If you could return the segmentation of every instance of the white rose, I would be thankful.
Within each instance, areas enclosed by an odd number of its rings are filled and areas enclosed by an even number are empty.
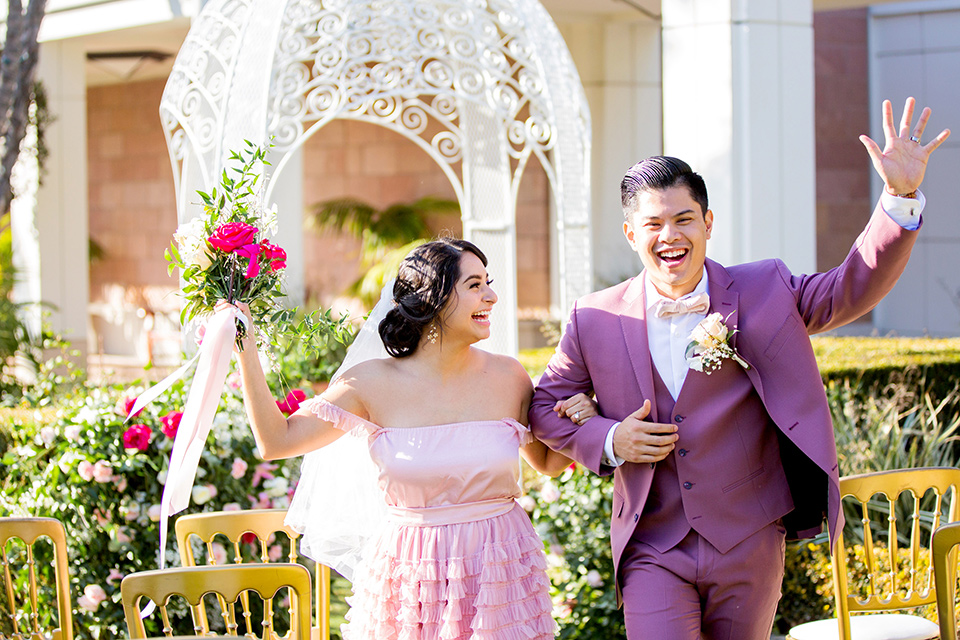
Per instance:
[[[154,522],[158,522],[161,517],[161,505],[157,504],[152,504],[149,508],[147,514],[149,519]]]
[[[49,447],[56,439],[57,435],[56,430],[50,426],[46,426],[40,429],[40,436],[45,446]]]
[[[550,503],[556,502],[561,496],[559,489],[552,483],[546,482],[541,490],[540,495],[541,499],[545,502]]]
[[[601,587],[604,583],[604,582],[600,574],[597,570],[590,570],[586,576],[586,581],[589,586],[596,588]]]
[[[199,485],[192,488],[192,499],[195,504],[202,505],[209,501],[213,496],[209,485]]]
[[[264,481],[263,486],[264,489],[270,497],[276,498],[285,495],[289,489],[289,485],[287,479],[281,476],[280,476]]]
[[[690,334],[690,338],[705,348],[709,348],[726,339],[727,335],[727,329],[723,323],[723,319],[721,313],[715,313],[708,316],[697,325]]]
[[[533,511],[536,507],[536,500],[532,496],[528,495],[524,495],[518,499],[518,502],[525,511],[529,513]]]
[[[211,264],[206,252],[206,240],[203,219],[196,218],[179,226],[174,236],[181,258],[187,264],[196,264],[202,269],[206,269]]]
[[[70,424],[65,427],[64,431],[64,435],[66,439],[72,442],[76,442],[80,439],[81,429],[80,425],[74,424]]]

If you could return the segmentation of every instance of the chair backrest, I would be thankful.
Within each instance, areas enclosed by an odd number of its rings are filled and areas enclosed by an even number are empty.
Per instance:
[[[960,543],[960,522],[943,524],[934,532],[933,549],[933,560],[937,600],[938,615],[941,638],[957,638],[957,630],[955,601],[956,591],[957,547]]]
[[[842,638],[850,638],[850,613],[893,611],[934,604],[936,600],[931,555],[933,532],[943,523],[956,521],[960,512],[960,501],[956,498],[960,483],[960,468],[937,467],[883,471],[840,478],[840,493],[847,509],[847,526],[835,542],[832,562],[836,603]],[[851,583],[858,587],[851,591]]]
[[[297,541],[300,535],[285,525],[286,509],[263,509],[222,512],[211,512],[181,516],[175,523],[175,532],[182,566],[197,566],[197,558],[190,538],[197,537],[206,549],[206,563],[213,565],[217,564],[214,544],[225,539],[228,549],[227,562],[237,564],[250,560],[257,562],[270,562],[270,550],[274,543],[279,545],[281,535],[287,539],[286,561],[296,563],[299,559]],[[313,640],[329,640],[330,578],[330,568],[318,563],[316,567],[316,621],[312,634]],[[250,547],[243,542],[245,534],[252,534],[257,540],[258,548],[253,558],[244,558],[245,552],[250,555]],[[206,632],[208,628],[206,610],[201,607],[197,613],[199,626]],[[291,621],[297,618],[291,611]]]
[[[25,518],[3,517],[0,521],[0,561],[2,565],[2,576],[0,580],[7,603],[3,621],[0,625],[0,636],[7,635],[11,638],[49,637],[53,640],[72,640],[74,636],[66,538],[65,530],[61,522],[52,518]],[[38,580],[37,557],[46,558],[45,544],[37,541],[44,537],[49,538],[53,548],[50,556],[53,562],[57,608],[56,628],[42,629],[39,594],[43,579]],[[26,584],[24,589],[17,584]]]
[[[262,640],[270,640],[275,637],[273,615],[273,599],[280,590],[286,588],[291,602],[291,611],[296,612],[297,620],[291,620],[291,640],[310,640],[310,573],[304,566],[290,563],[258,564],[172,568],[133,573],[126,576],[121,583],[121,594],[128,631],[132,639],[146,638],[145,624],[140,615],[145,598],[154,602],[161,614],[164,637],[175,637],[170,615],[175,596],[180,596],[194,613],[195,621],[197,609],[203,609],[203,595],[214,593],[224,606],[225,635],[256,638],[251,616],[245,611],[238,619],[235,602],[251,592],[258,594],[263,603]],[[207,631],[194,626],[196,635],[205,635]],[[246,629],[240,629],[240,618]]]

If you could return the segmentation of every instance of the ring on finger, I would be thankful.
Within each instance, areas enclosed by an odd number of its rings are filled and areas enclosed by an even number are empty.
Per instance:
[[[919,137],[915,135],[911,135],[909,139],[914,142],[919,143],[920,141]]]
[[[580,419],[580,412],[579,410],[574,413],[574,421],[578,423],[579,423]]]

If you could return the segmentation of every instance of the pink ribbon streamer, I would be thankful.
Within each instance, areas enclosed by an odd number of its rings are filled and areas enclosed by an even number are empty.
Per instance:
[[[130,416],[164,392],[197,361],[197,366],[171,453],[161,500],[159,569],[164,569],[169,517],[185,509],[189,504],[199,461],[217,409],[228,372],[232,349],[236,336],[236,322],[238,318],[246,325],[247,319],[237,308],[232,307],[215,313],[208,322],[202,343],[195,357],[138,398],[131,409]],[[148,616],[156,607],[151,601],[141,613],[142,618]]]

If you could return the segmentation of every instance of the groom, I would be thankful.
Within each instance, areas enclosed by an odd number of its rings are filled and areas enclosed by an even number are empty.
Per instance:
[[[715,224],[703,179],[679,159],[659,156],[642,161],[629,169],[621,184],[625,237],[645,266],[641,275],[576,302],[562,339],[537,388],[529,413],[535,436],[599,474],[615,474],[610,542],[630,640],[768,639],[780,594],[785,537],[809,537],[819,532],[826,517],[832,539],[842,526],[835,441],[825,394],[808,335],[840,327],[870,311],[894,285],[905,267],[917,235],[925,199],[919,191],[929,155],[950,135],[947,129],[926,145],[919,142],[931,111],[925,108],[912,130],[914,99],[909,98],[898,132],[889,100],[883,106],[885,149],[866,136],[860,136],[886,188],[868,225],[841,266],[822,274],[793,275],[779,259],[726,267],[706,258],[706,245]],[[599,415],[579,424],[576,405],[562,400],[580,392],[595,394]],[[696,327],[702,348],[686,353]],[[715,342],[704,336],[703,329],[722,339]]]

